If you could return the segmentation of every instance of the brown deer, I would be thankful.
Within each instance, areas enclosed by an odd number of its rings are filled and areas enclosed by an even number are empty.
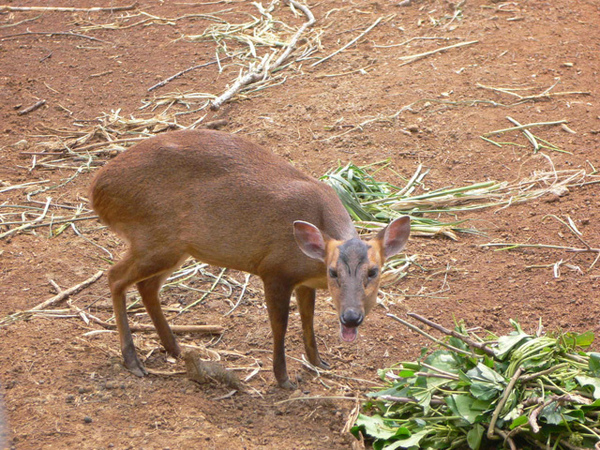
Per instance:
[[[295,292],[302,323],[304,344],[308,359],[316,367],[329,368],[328,364],[320,358],[313,329],[315,290],[328,287],[339,316],[342,339],[353,342],[357,335],[357,329],[376,302],[382,265],[386,259],[402,250],[410,234],[410,218],[405,216],[395,220],[370,240],[364,241],[360,239],[347,212],[332,188],[302,173],[286,161],[243,138],[227,133],[209,130],[186,130],[162,134],[139,143],[117,157],[100,170],[91,185],[91,202],[100,219],[129,243],[129,249],[125,256],[109,270],[108,278],[125,366],[135,375],[142,376],[147,372],[136,354],[126,312],[126,290],[135,283],[163,345],[170,355],[179,356],[181,351],[160,307],[159,289],[168,276],[190,255],[200,261],[258,275],[263,281],[267,307],[274,340],[273,369],[278,384],[285,388],[293,388],[287,373],[284,347],[291,293]]]

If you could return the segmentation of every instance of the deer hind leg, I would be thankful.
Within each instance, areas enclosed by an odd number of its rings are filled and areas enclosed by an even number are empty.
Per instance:
[[[160,288],[171,273],[183,262],[179,261],[175,267],[163,273],[141,281],[136,284],[138,290],[142,298],[143,303],[155,327],[161,341],[164,347],[169,354],[174,357],[179,357],[181,353],[180,348],[172,331],[165,317],[160,304],[159,295]]]
[[[145,376],[147,372],[137,356],[130,328],[128,322],[126,307],[126,291],[132,285],[147,279],[161,278],[175,269],[182,256],[181,253],[170,252],[162,255],[138,252],[130,250],[122,260],[117,263],[109,270],[108,279],[113,302],[113,306],[120,340],[121,349],[125,367],[137,376]],[[158,287],[156,293],[156,302],[158,302]],[[147,283],[148,287],[154,283]],[[151,313],[153,321],[155,320]]]
[[[304,344],[308,359],[310,363],[317,367],[325,369],[329,369],[331,366],[320,358],[314,332],[314,313],[316,293],[315,289],[304,286],[299,286],[295,291],[297,301],[301,318]]]

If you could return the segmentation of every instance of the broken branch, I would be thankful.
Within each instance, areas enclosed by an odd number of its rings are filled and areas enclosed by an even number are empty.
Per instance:
[[[46,100],[40,100],[34,104],[17,112],[17,115],[21,116],[27,114],[36,110],[42,106],[46,103]]]
[[[42,7],[38,6],[24,7],[9,6],[5,5],[0,6],[0,12],[13,12],[36,11],[46,11],[69,12],[81,11],[88,12],[98,12],[105,11],[112,12],[132,10],[136,8],[139,3],[136,2],[128,6],[116,7],[95,7],[89,8],[67,7]]]
[[[30,309],[30,311],[36,311],[45,309],[49,306],[52,306],[66,299],[71,295],[76,293],[98,280],[102,275],[104,271],[99,271],[91,277],[81,283],[63,291],[59,293],[53,297]]]
[[[170,325],[171,330],[175,333],[194,333],[217,334],[222,334],[224,330],[223,326],[211,325]],[[153,325],[139,324],[129,325],[132,332],[151,332],[156,330]],[[116,329],[116,324],[112,324],[101,320],[91,315],[88,315],[91,321],[107,329],[112,330]]]

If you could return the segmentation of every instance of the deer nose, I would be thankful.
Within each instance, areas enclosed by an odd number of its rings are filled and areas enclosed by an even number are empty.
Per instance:
[[[363,321],[364,317],[361,312],[351,308],[345,310],[342,314],[340,318],[341,323],[345,326],[350,327],[358,327]]]

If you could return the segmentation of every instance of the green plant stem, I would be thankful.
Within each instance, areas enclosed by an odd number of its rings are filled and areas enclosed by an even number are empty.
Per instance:
[[[495,426],[498,419],[500,413],[504,407],[508,398],[514,387],[523,370],[522,367],[519,367],[511,379],[508,385],[503,394],[503,395],[495,409],[491,419],[487,434],[488,439],[492,440],[497,438],[495,431]]]

